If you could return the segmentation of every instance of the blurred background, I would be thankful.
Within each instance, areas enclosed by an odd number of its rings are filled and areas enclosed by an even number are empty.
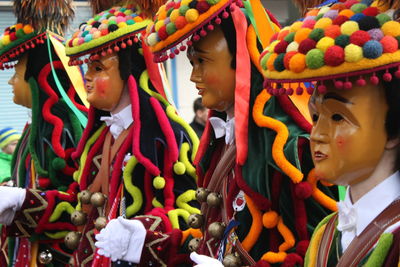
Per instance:
[[[198,97],[196,89],[189,79],[191,71],[191,67],[186,57],[185,53],[179,55],[173,60],[168,60],[165,64],[170,85],[170,92],[174,102],[180,114],[187,122],[191,122],[194,116],[193,105],[193,101]],[[21,132],[28,118],[28,113],[27,109],[13,103],[13,96],[11,86],[7,84],[14,72],[14,68],[8,70],[0,71],[0,129],[6,127],[12,127]],[[270,10],[277,18],[282,26],[289,24],[296,20],[299,16],[299,11],[290,0],[262,0],[264,7]],[[91,12],[90,8],[85,0],[75,0],[75,17],[66,35],[67,39],[81,23],[87,20],[91,17]],[[13,1],[8,1],[0,0],[0,32],[2,33],[6,27],[15,24],[16,20],[12,12],[12,7]]]

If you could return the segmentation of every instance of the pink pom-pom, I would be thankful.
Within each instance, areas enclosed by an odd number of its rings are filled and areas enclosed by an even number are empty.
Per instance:
[[[395,75],[395,77],[399,79],[400,77],[400,70],[398,70],[394,73]]]
[[[387,82],[390,82],[392,80],[392,76],[391,73],[387,72],[383,74],[383,80]]]
[[[200,36],[203,37],[205,37],[207,35],[207,31],[203,29],[200,31]]]
[[[319,88],[317,88],[319,93],[321,94],[325,94],[327,91],[327,89],[325,85],[322,84],[317,87]]]
[[[197,35],[194,35],[192,39],[194,40],[192,41],[196,41],[196,42],[200,40],[200,36],[196,34]]]
[[[207,26],[208,31],[209,30],[210,31],[214,30],[214,25],[210,24]]]
[[[344,89],[348,90],[352,89],[353,85],[351,81],[348,81],[344,82],[344,87],[343,85]]]
[[[343,89],[343,82],[339,80],[338,80],[334,82],[335,88],[338,89]]]
[[[221,24],[222,21],[221,20],[218,16],[214,21],[217,25]]]
[[[229,17],[229,13],[225,11],[222,13],[222,18],[227,19]]]
[[[367,85],[366,84],[365,78],[364,80],[361,76],[356,82],[357,86],[361,86],[360,87]]]
[[[379,83],[379,78],[374,74],[370,79],[371,84],[376,85]]]

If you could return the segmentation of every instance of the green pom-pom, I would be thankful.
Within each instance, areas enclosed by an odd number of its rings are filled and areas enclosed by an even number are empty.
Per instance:
[[[20,29],[16,31],[16,34],[17,38],[23,38],[21,37],[25,36],[25,34],[23,30],[24,29]]]
[[[57,187],[57,190],[62,192],[66,192],[68,189],[68,187],[66,186],[61,186]]]
[[[368,7],[364,4],[360,3],[358,4],[354,4],[353,7],[352,5],[350,9],[355,13],[360,13],[365,9]]]
[[[271,53],[268,53],[264,56],[263,56],[260,63],[262,68],[265,70],[267,69],[267,64],[266,64],[268,60],[271,55]]]
[[[308,52],[306,55],[306,65],[311,69],[317,69],[323,66],[324,64],[324,52],[319,49],[313,49],[309,51]]]
[[[189,6],[185,5],[181,6],[179,9],[180,15],[185,16],[185,15],[188,9],[189,10],[190,9]]]
[[[350,37],[347,35],[342,35],[338,36],[335,40],[335,45],[341,46],[343,48],[347,46],[350,42]]]
[[[324,14],[318,14],[315,19],[317,21],[322,18]]]
[[[186,169],[185,165],[181,162],[179,162],[179,161],[175,163],[173,167],[175,173],[179,175],[183,175],[186,171]]]
[[[283,71],[284,69],[285,71],[284,61],[283,61],[285,54],[286,53],[282,53],[278,55],[274,62],[274,66],[275,70],[277,70],[279,72]]]
[[[100,21],[98,20],[102,17],[99,15],[97,15],[94,17],[92,18],[96,21]]]
[[[220,2],[220,0],[206,0],[208,4],[213,5],[214,5]]]
[[[171,8],[167,11],[166,16],[169,17],[170,17],[171,13],[176,9],[172,8]]]
[[[66,164],[65,160],[61,158],[57,157],[52,160],[52,167],[56,170],[60,170],[64,168],[65,168]]]
[[[167,30],[168,35],[171,35],[176,32],[177,29],[174,23],[172,22],[170,23],[168,23],[166,27],[166,32]]]
[[[293,42],[295,34],[295,32],[290,32],[292,33],[287,34],[284,39],[285,41],[289,43]]]
[[[131,25],[135,24],[135,21],[131,19],[130,19],[126,21],[127,25]]]
[[[320,28],[319,28],[312,30],[310,34],[309,33],[309,38],[313,39],[314,40],[317,42],[322,38],[324,37],[324,30]]]
[[[165,179],[162,177],[160,176],[158,176],[153,179],[153,184],[154,188],[158,189],[159,190],[164,188],[166,183]]]
[[[391,17],[388,15],[384,13],[382,13],[376,16],[376,17],[378,20],[380,24],[380,26],[381,26],[387,22],[391,20]]]

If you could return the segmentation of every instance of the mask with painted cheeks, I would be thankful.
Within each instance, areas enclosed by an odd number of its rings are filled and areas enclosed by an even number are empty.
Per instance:
[[[222,112],[232,108],[234,104],[235,90],[235,71],[231,66],[232,59],[233,57],[229,50],[227,42],[220,27],[216,27],[216,28],[198,41],[193,44],[188,51],[187,55],[193,68],[190,79],[196,86],[198,90],[198,94],[202,96],[202,103],[205,107]]]
[[[90,104],[97,109],[110,112],[114,110],[118,104],[124,90],[125,82],[121,78],[119,68],[119,59],[117,53],[112,53],[100,58],[99,60],[90,61],[88,64],[88,69],[85,75],[87,96],[87,99]]]
[[[363,86],[355,86],[350,90],[337,90],[331,82],[328,86],[327,93],[322,94],[315,91],[309,103],[309,107],[313,123],[310,143],[316,174],[320,179],[328,181],[335,184],[344,185],[352,185],[367,179],[375,169],[379,162],[385,149],[388,139],[385,127],[386,116],[388,108],[383,87],[370,84]]]
[[[26,54],[21,58],[15,66],[15,72],[8,82],[8,84],[12,86],[14,95],[13,99],[14,103],[28,108],[32,108],[32,95],[29,83],[25,79],[25,74],[27,67],[28,55]]]

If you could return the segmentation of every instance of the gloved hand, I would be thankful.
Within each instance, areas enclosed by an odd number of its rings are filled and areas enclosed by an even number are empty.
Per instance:
[[[98,249],[98,254],[111,258],[112,261],[122,260],[139,264],[146,235],[146,230],[142,223],[138,220],[128,220],[121,217],[119,217],[110,221],[105,228],[102,229],[95,237],[97,241],[95,245]]]
[[[26,195],[26,189],[21,188],[4,186],[0,186],[0,224],[9,225],[11,224],[14,218],[15,214],[21,207],[25,199]]]
[[[216,259],[212,258],[208,256],[202,255],[197,254],[196,252],[192,252],[190,255],[191,260],[196,263],[195,267],[223,267],[223,264],[219,261]]]

